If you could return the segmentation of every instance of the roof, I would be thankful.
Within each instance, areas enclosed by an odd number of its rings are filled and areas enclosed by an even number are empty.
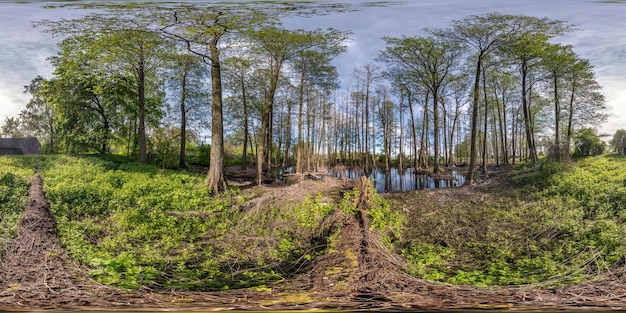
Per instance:
[[[33,137],[29,137],[25,138],[0,138],[0,148],[19,148],[34,147],[38,147],[41,145],[40,144],[37,138]]]

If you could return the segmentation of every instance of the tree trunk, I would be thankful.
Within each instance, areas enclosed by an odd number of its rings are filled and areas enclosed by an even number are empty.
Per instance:
[[[271,71],[269,91],[265,101],[265,107],[262,111],[262,117],[261,130],[259,136],[257,154],[257,184],[262,185],[264,159],[266,146],[265,142],[268,137],[268,131],[269,133],[271,128],[270,113],[273,109],[274,98],[278,84],[278,80],[282,63],[276,60],[273,60],[271,66]],[[269,143],[266,148],[271,149]]]
[[[186,107],[185,103],[186,99],[186,88],[188,72],[188,68],[186,64],[182,75],[181,88],[181,94],[180,105],[181,121],[180,128],[181,134],[179,162],[179,168],[186,168],[185,158],[186,146],[186,128],[187,124]]]
[[[487,139],[488,129],[488,108],[489,106],[487,92],[486,71],[483,65],[482,73],[483,81],[483,87],[484,107],[483,122],[484,120],[483,128],[483,132],[482,167],[482,172],[485,173],[487,172],[487,147],[488,143]]]
[[[282,164],[282,168],[286,168],[288,162],[289,156],[289,151],[291,148],[290,144],[291,140],[291,122],[292,106],[292,102],[288,100],[287,103],[288,110],[287,115],[286,121],[285,146],[283,160]]]
[[[477,136],[478,110],[479,101],[480,83],[480,78],[482,66],[482,60],[483,54],[481,53],[478,57],[475,76],[473,95],[473,99],[471,121],[470,149],[470,158],[469,167],[464,185],[472,185],[474,178],[474,168],[476,165],[476,142]]]
[[[413,142],[414,167],[416,170],[419,166],[419,160],[417,146],[417,137],[415,123],[414,117],[414,113],[411,93],[409,91],[408,97],[408,101],[411,118],[411,123]]]
[[[222,101],[221,66],[220,65],[218,43],[220,36],[216,35],[210,42],[211,64],[212,100],[212,116],[211,139],[210,166],[208,174],[208,188],[211,193],[216,193],[228,190],[228,186],[224,176],[223,165],[224,154],[223,137],[223,124]]]
[[[573,111],[573,105],[575,98],[575,92],[577,83],[577,79],[575,77],[572,83],[572,84],[572,86],[571,95],[569,103],[569,112],[566,138],[564,150],[564,154],[567,159],[569,159],[570,155],[570,144],[572,135]]]
[[[558,94],[558,78],[556,74],[557,73],[553,73],[554,85],[554,107],[555,113],[554,111],[555,117],[555,156],[557,159],[561,159],[560,138],[560,131],[559,127],[560,121],[560,106]]]
[[[245,171],[247,167],[247,146],[249,139],[249,132],[248,113],[248,109],[246,89],[245,82],[242,75],[240,78],[240,83],[242,91],[243,118],[244,126],[243,124],[244,132],[243,148],[242,155],[242,164],[241,169]]]
[[[146,142],[145,119],[145,61],[143,53],[140,56],[137,73],[138,75],[138,102],[139,123],[138,127],[139,137],[139,149],[140,151],[139,160],[141,164],[147,164],[147,146]]]
[[[527,83],[527,73],[528,69],[527,66],[526,61],[523,61],[522,66],[522,103],[524,118],[526,138],[529,151],[530,155],[529,156],[532,163],[536,163],[536,156],[533,152],[532,143],[533,142],[532,137],[532,133],[529,108],[528,99],[528,94],[526,85]]]
[[[436,174],[440,172],[439,159],[439,152],[440,154],[439,147],[439,125],[438,100],[439,96],[437,87],[433,92],[433,119],[434,141],[434,165],[433,172]]]
[[[298,112],[298,132],[297,130],[298,137],[298,141],[296,161],[296,173],[302,173],[302,169],[303,147],[304,144],[303,139],[303,113],[304,91],[304,82],[305,80],[304,73],[302,73],[300,81],[299,95],[298,99],[299,103]]]

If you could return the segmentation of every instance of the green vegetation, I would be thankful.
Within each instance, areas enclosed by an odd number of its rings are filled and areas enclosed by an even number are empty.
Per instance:
[[[485,193],[479,192],[466,199],[450,203],[441,209],[431,208],[433,212],[423,211],[413,226],[421,229],[408,231],[410,238],[403,243],[402,253],[410,261],[408,271],[412,274],[423,278],[459,284],[495,285],[542,283],[562,284],[587,280],[608,269],[626,256],[626,209],[626,156],[601,156],[581,159],[572,164],[545,163],[541,166],[522,165],[515,168],[512,180],[494,192]]]
[[[12,157],[2,156],[0,159],[0,257],[4,254],[7,243],[16,236],[17,224],[26,203],[29,185],[29,179],[33,172],[24,163],[29,163],[30,159],[21,157]]]
[[[100,282],[126,288],[150,287],[201,290],[262,286],[292,273],[301,265],[310,261],[325,248],[321,221],[334,210],[332,206],[320,203],[321,195],[315,196],[292,208],[282,208],[277,205],[267,210],[259,210],[250,199],[236,191],[219,197],[211,197],[206,187],[205,177],[193,173],[169,171],[134,163],[118,163],[114,158],[78,157],[59,156],[46,159],[44,174],[45,190],[56,218],[62,241],[72,256],[91,269],[91,275]]]
[[[510,175],[491,188],[427,191],[407,196],[412,205],[408,210],[401,211],[390,201],[380,197],[369,183],[366,203],[360,189],[346,192],[338,203],[331,202],[320,193],[310,195],[299,203],[283,203],[283,199],[268,198],[235,190],[219,196],[209,194],[204,176],[192,172],[164,170],[157,167],[127,162],[126,158],[86,156],[4,157],[0,159],[0,191],[2,216],[0,232],[1,249],[15,235],[16,223],[24,207],[29,179],[37,163],[44,178],[46,194],[56,219],[61,239],[71,256],[88,268],[92,277],[103,283],[129,289],[142,288],[189,290],[216,290],[254,287],[260,290],[270,290],[273,283],[308,269],[308,265],[319,256],[335,249],[332,243],[338,239],[337,225],[327,218],[336,211],[360,217],[361,209],[365,209],[371,230],[380,237],[382,243],[404,256],[408,262],[407,272],[422,278],[450,283],[475,285],[564,284],[590,280],[624,260],[626,252],[626,157],[621,154],[582,158],[570,163],[559,163],[546,160],[536,165],[528,163],[514,167]]]

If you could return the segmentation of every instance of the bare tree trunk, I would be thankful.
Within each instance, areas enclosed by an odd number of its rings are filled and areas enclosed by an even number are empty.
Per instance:
[[[415,168],[416,170],[419,166],[419,160],[417,146],[417,137],[415,123],[413,105],[411,92],[410,94],[410,90],[408,96],[408,101],[411,118],[411,123],[413,142],[414,169]]]
[[[240,82],[242,90],[242,99],[243,111],[244,133],[243,147],[242,158],[242,165],[241,169],[246,171],[247,165],[247,146],[249,139],[249,129],[248,112],[248,108],[246,91],[245,82],[242,75]]]
[[[179,161],[179,168],[186,168],[185,156],[186,148],[186,129],[187,125],[186,106],[185,102],[186,100],[186,89],[188,73],[188,66],[186,63],[184,66],[183,73],[181,79],[181,97],[180,101],[181,125],[180,124],[181,135]]]
[[[486,84],[487,86],[486,77],[486,72],[483,66],[482,72],[483,78],[483,87],[484,107],[484,111],[483,122],[484,120],[483,129],[483,138],[482,161],[482,172],[485,173],[487,172],[487,148],[488,140],[487,142],[488,126],[488,109],[489,105],[488,101]]]
[[[575,98],[575,92],[577,84],[577,80],[578,79],[574,78],[572,85],[571,95],[569,103],[569,112],[567,130],[564,153],[565,157],[569,159],[570,155],[570,145],[572,134],[573,109],[573,105]]]
[[[555,156],[557,159],[561,159],[560,136],[560,131],[559,127],[560,121],[560,106],[558,92],[558,76],[553,72],[554,93],[555,127]]]
[[[530,154],[530,159],[532,163],[536,163],[536,156],[533,152],[532,145],[533,142],[532,137],[532,133],[529,108],[529,101],[528,99],[529,95],[527,91],[527,72],[528,70],[525,60],[522,65],[522,103],[525,125],[525,129],[527,142]]]
[[[228,190],[228,186],[224,175],[223,166],[224,162],[223,129],[222,98],[221,69],[219,58],[219,51],[217,45],[220,36],[216,36],[210,41],[211,64],[212,98],[212,129],[210,164],[208,175],[208,180],[207,184],[210,192],[215,193]]]
[[[290,144],[291,140],[291,121],[292,103],[289,99],[287,102],[287,117],[286,119],[285,146],[282,165],[282,168],[286,168],[288,162],[290,150],[291,148]]]
[[[141,164],[147,164],[147,144],[146,140],[145,119],[145,62],[144,55],[140,53],[140,59],[137,72],[138,76],[138,94],[139,102],[138,100],[139,112],[139,123],[138,127],[139,135],[139,149],[140,151],[139,160]]]
[[[475,76],[473,95],[473,99],[471,121],[470,149],[470,160],[468,172],[466,178],[464,185],[472,185],[474,178],[474,172],[476,164],[476,153],[477,155],[476,146],[477,133],[478,115],[479,97],[480,87],[480,78],[482,66],[482,60],[483,54],[481,53],[478,57]]]

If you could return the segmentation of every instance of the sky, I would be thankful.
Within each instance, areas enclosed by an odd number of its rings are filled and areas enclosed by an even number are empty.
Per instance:
[[[521,14],[563,20],[575,25],[577,31],[556,40],[561,43],[574,45],[574,51],[594,64],[598,82],[602,85],[607,102],[609,120],[600,127],[600,132],[611,135],[618,129],[626,127],[626,55],[626,0],[610,1],[564,0],[394,0],[393,5],[379,6],[359,6],[359,11],[304,18],[292,18],[284,21],[285,27],[310,29],[331,27],[352,32],[351,40],[348,44],[348,51],[335,60],[343,86],[350,84],[351,74],[354,69],[374,61],[378,53],[385,46],[382,37],[389,36],[395,37],[424,35],[424,28],[442,28],[448,26],[450,21],[461,19],[470,15],[497,12],[509,14]],[[77,17],[87,13],[83,10],[65,8],[45,9],[46,5],[60,3],[40,1],[12,1],[0,0],[0,125],[6,116],[16,116],[23,108],[30,97],[22,92],[27,84],[38,75],[50,78],[52,69],[46,58],[56,53],[56,41],[47,34],[33,27],[32,23],[39,20]],[[359,0],[338,0],[356,5],[368,2]]]

